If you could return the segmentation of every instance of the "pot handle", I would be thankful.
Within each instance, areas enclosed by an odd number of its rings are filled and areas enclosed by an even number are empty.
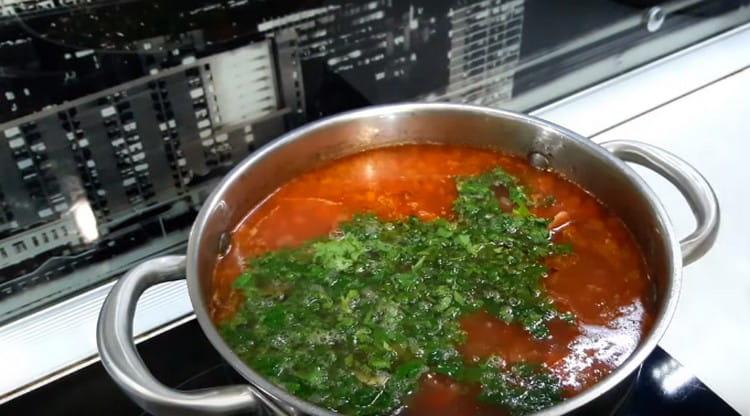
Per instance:
[[[708,182],[693,166],[670,152],[649,144],[635,141],[619,140],[601,143],[601,145],[623,161],[636,163],[652,170],[668,180],[680,191],[687,201],[696,219],[697,227],[691,234],[684,238],[680,242],[684,265],[692,263],[702,257],[713,245],[718,232],[720,220],[720,211],[717,196]]]
[[[261,414],[267,409],[276,414],[285,414],[272,402],[249,385],[237,385],[190,391],[180,391],[169,388],[156,380],[146,367],[138,353],[132,337],[134,313],[138,299],[147,288],[160,283],[185,278],[185,256],[165,256],[146,261],[129,271],[115,284],[105,300],[100,313],[97,328],[97,344],[102,363],[109,374],[126,394],[148,412],[158,415],[211,415],[236,413],[241,411],[254,414]]]

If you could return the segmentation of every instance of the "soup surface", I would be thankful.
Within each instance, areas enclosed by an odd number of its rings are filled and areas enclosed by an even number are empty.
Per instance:
[[[263,201],[234,230],[230,251],[216,265],[210,313],[231,346],[252,368],[301,397],[347,414],[385,414],[399,411],[414,415],[484,415],[523,414],[546,407],[573,395],[607,375],[634,351],[644,333],[651,328],[654,310],[652,287],[641,253],[622,221],[583,189],[553,173],[533,169],[525,161],[489,150],[435,145],[407,145],[369,151],[335,161],[292,179]]]

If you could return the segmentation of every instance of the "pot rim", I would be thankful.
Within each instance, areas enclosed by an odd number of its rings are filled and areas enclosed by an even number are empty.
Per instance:
[[[676,309],[682,278],[682,258],[679,241],[669,220],[666,210],[648,185],[630,166],[593,141],[563,127],[536,117],[510,111],[463,104],[441,103],[402,103],[373,106],[346,112],[321,119],[290,131],[260,149],[243,160],[224,177],[201,207],[190,232],[187,251],[187,283],[189,296],[198,322],[207,338],[224,359],[249,382],[270,396],[304,414],[332,416],[338,414],[294,396],[266,379],[243,362],[221,337],[206,308],[198,277],[198,244],[199,238],[215,207],[223,201],[223,196],[232,184],[242,176],[244,172],[274,152],[319,130],[335,124],[361,118],[436,111],[446,111],[470,113],[491,118],[504,118],[534,125],[542,130],[551,131],[588,147],[629,178],[646,198],[659,226],[665,232],[662,236],[668,243],[668,269],[670,273],[664,293],[665,301],[650,331],[631,355],[606,377],[573,397],[533,414],[539,416],[549,416],[565,414],[573,411],[594,400],[620,383],[638,367],[654,349],[666,330]]]

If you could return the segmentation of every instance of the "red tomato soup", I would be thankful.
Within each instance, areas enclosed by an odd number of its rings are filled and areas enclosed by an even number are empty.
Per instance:
[[[459,348],[467,362],[498,355],[508,362],[523,361],[543,363],[562,379],[567,396],[571,396],[606,376],[632,353],[652,324],[655,310],[652,287],[641,252],[623,222],[606,207],[576,185],[553,173],[534,169],[522,159],[487,150],[462,147],[431,145],[407,145],[369,151],[338,160],[303,174],[282,186],[247,215],[234,231],[230,252],[221,258],[214,271],[214,292],[210,307],[211,314],[216,323],[231,318],[240,300],[230,285],[242,271],[247,258],[324,235],[335,229],[338,223],[359,212],[371,212],[389,221],[414,216],[424,220],[452,216],[452,203],[456,196],[454,176],[482,173],[499,166],[519,179],[533,199],[552,195],[555,201],[552,205],[533,209],[536,215],[551,219],[552,239],[572,245],[573,254],[546,259],[549,275],[543,283],[560,310],[574,312],[576,325],[552,321],[550,339],[536,341],[520,326],[507,324],[482,311],[463,317],[461,324],[467,335],[466,342]],[[503,414],[502,410],[481,405],[473,399],[477,392],[441,376],[426,375],[416,395],[408,402],[410,415],[484,415]]]

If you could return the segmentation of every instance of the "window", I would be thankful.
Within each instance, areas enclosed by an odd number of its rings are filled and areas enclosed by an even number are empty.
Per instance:
[[[33,304],[39,308],[115,276],[113,272],[156,253],[183,251],[189,228],[202,200],[226,170],[260,145],[306,122],[356,106],[407,100],[460,102],[529,111],[750,21],[748,0],[710,1],[589,0],[574,2],[527,0],[466,0],[330,1],[339,8],[306,9],[300,1],[248,2],[218,0],[204,11],[190,9],[195,2],[168,2],[170,13],[154,13],[143,5],[161,0],[139,0],[108,3],[79,13],[85,2],[32,12],[34,8],[2,6],[3,12],[14,12],[23,24],[7,24],[2,33],[4,75],[0,75],[0,123],[9,146],[0,146],[0,160],[13,160],[0,179],[4,223],[0,231],[0,283],[17,282],[0,300],[0,325],[30,310],[5,301],[33,287],[41,300]],[[74,74],[67,82],[40,74]],[[82,230],[80,218],[84,210],[88,226],[97,230]],[[83,236],[96,235],[94,242]]]

